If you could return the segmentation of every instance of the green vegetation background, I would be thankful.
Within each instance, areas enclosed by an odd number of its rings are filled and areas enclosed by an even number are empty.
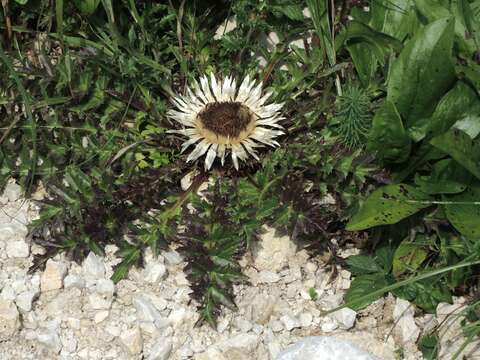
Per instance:
[[[344,304],[358,310],[388,292],[413,302],[425,312],[434,312],[438,302],[450,302],[455,294],[470,299],[465,333],[470,340],[480,333],[478,286],[480,254],[480,0],[384,0],[360,1],[286,0],[188,1],[78,0],[72,1],[6,0],[0,12],[0,186],[13,176],[29,195],[42,183],[50,195],[42,204],[41,218],[31,226],[31,239],[47,248],[45,256],[37,256],[32,271],[42,267],[48,258],[62,251],[78,262],[90,251],[102,254],[105,244],[116,243],[122,260],[112,278],[119,282],[133,265],[142,266],[142,253],[148,245],[157,253],[173,242],[178,244],[188,263],[186,270],[203,319],[213,326],[222,306],[236,308],[231,285],[244,279],[237,261],[256,239],[263,224],[270,224],[315,254],[328,253],[332,266],[343,262],[335,252],[348,241],[365,250],[345,262],[355,277]],[[252,76],[273,91],[273,100],[285,103],[287,135],[282,138],[279,150],[262,152],[262,163],[249,162],[238,172],[227,166],[205,174],[199,166],[188,191],[179,189],[180,179],[194,169],[179,153],[180,139],[164,134],[173,125],[165,116],[171,97],[200,75],[211,73],[221,76]],[[432,332],[418,342],[427,359],[436,358],[438,337]],[[220,37],[214,35],[227,19],[236,20],[236,28]],[[198,197],[196,189],[210,176],[211,182],[204,198]],[[280,40],[267,49],[264,39],[274,31]],[[194,215],[185,207],[188,202],[196,210]],[[335,202],[322,201],[328,194]]]

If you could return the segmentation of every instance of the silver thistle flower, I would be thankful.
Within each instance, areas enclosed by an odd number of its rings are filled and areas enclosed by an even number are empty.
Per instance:
[[[250,155],[259,161],[257,153],[255,149],[267,145],[274,147],[279,145],[275,138],[280,135],[284,134],[282,126],[277,123],[285,118],[279,114],[283,104],[272,103],[267,105],[267,101],[271,96],[272,92],[262,93],[262,83],[258,84],[247,75],[238,88],[236,81],[233,77],[227,77],[223,80],[217,80],[212,73],[209,80],[207,76],[203,76],[200,80],[200,85],[195,81],[193,89],[187,88],[186,95],[178,95],[171,100],[178,110],[170,109],[167,114],[171,118],[181,124],[184,128],[177,130],[171,130],[167,132],[183,135],[188,138],[182,145],[181,153],[185,151],[189,146],[196,144],[194,149],[187,158],[187,162],[196,160],[206,153],[205,162],[205,170],[210,169],[216,157],[220,158],[223,166],[226,154],[230,153],[235,168],[239,170],[239,160],[245,161]]]

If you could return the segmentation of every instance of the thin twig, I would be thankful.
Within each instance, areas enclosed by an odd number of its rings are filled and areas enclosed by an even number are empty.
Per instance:
[[[241,50],[237,57],[236,62],[238,64],[240,64],[243,58],[245,51],[249,45],[250,41],[254,31],[254,28],[255,24],[252,26],[250,26],[249,30],[246,37],[244,45]]]
[[[331,42],[333,57],[333,64],[330,65],[334,66],[336,64],[336,60],[335,39],[335,7],[334,0],[331,0]],[[338,74],[336,74],[335,81],[336,88],[338,97],[342,95],[342,90],[340,80],[340,78]]]
[[[19,116],[17,116],[7,128],[0,128],[2,130],[6,129],[5,133],[4,133],[0,139],[0,145],[2,144],[4,140],[8,137],[9,134],[15,126],[19,121],[21,117]]]
[[[2,5],[4,12],[5,19],[6,31],[8,43],[10,46],[12,39],[13,35],[12,26],[9,8],[9,0],[2,0]]]
[[[177,28],[176,28],[179,45],[180,52],[183,53],[183,40],[182,27],[182,23],[184,12],[184,8],[186,0],[182,0],[182,1],[179,8],[177,18]]]

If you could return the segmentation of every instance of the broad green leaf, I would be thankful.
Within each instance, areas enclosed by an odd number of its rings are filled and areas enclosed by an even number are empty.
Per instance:
[[[304,19],[304,14],[303,16],[302,8],[297,4],[292,4],[288,5],[284,5],[274,6],[272,10],[282,13],[290,19],[299,21]]]
[[[390,283],[384,273],[376,273],[374,274],[367,274],[356,277],[352,282],[350,287],[345,294],[345,302],[354,310],[359,310],[367,306],[371,303],[380,298],[384,294],[379,294],[371,296],[367,295],[387,287]]]
[[[462,35],[472,38],[472,41],[478,50],[480,44],[480,22],[478,16],[480,12],[480,1],[471,2],[467,0],[452,0],[452,9],[455,14],[456,18],[461,20],[462,24],[466,27],[466,32]]]
[[[110,24],[114,24],[115,22],[115,14],[114,12],[112,0],[101,0],[102,4],[104,9],[107,14],[108,20]]]
[[[392,268],[395,248],[393,246],[389,245],[384,245],[377,249],[377,250],[374,258],[376,263],[380,266],[382,267],[382,268],[385,273],[389,273],[390,272]]]
[[[346,263],[348,266],[350,271],[355,275],[361,275],[365,274],[382,272],[384,270],[376,263],[375,259],[369,256],[359,255],[355,255],[347,258]]]
[[[75,5],[80,11],[83,15],[88,15],[86,16],[93,14],[96,10],[99,4],[100,4],[100,0],[74,0]]]
[[[451,303],[452,300],[450,291],[444,283],[443,278],[436,278],[429,281],[425,280],[413,282],[392,291],[396,296],[403,298],[414,303],[421,308],[430,313],[434,313],[438,304],[442,302]]]
[[[378,65],[378,61],[376,57],[372,55],[372,50],[369,44],[363,43],[355,43],[347,45],[347,49],[350,54],[351,58],[359,77],[362,84],[366,87],[373,80],[373,76],[376,70]]]
[[[450,155],[451,157],[468,170],[476,177],[480,180],[480,140],[472,140],[467,134],[462,131],[457,129],[454,129],[432,139],[430,143],[437,148]]]
[[[331,28],[328,9],[328,4],[323,0],[306,0],[307,5],[310,12],[313,23],[316,31],[319,37],[327,58],[331,66],[335,65],[335,47],[332,39],[331,32]]]
[[[425,236],[421,235],[417,235],[417,238],[413,242],[408,238],[401,243],[398,247],[395,252],[393,263],[393,273],[396,278],[406,273],[413,273],[419,269],[420,265],[424,262],[427,257],[428,253],[428,249],[425,245]]]
[[[341,43],[345,43],[350,54],[353,62],[363,84],[366,85],[371,81],[379,63],[384,64],[386,56],[394,49],[399,51],[402,47],[402,43],[396,39],[373,29],[367,25],[357,21],[352,21],[346,30],[342,35]]]
[[[477,64],[473,61],[467,59],[465,64],[456,64],[455,69],[458,77],[471,84],[475,87],[477,91],[480,91],[480,64]]]
[[[480,119],[478,119],[474,116],[470,116],[460,120],[459,120],[455,123],[453,127],[462,131],[469,135],[472,139],[476,138],[480,133]]]
[[[437,0],[415,0],[415,5],[418,11],[430,22],[435,21],[439,19],[451,17],[451,13],[450,10]]]
[[[401,184],[389,185],[377,189],[369,196],[360,209],[351,219],[345,229],[352,231],[366,229],[375,226],[389,224],[394,224],[426,207],[431,205],[427,202],[432,199],[424,193],[409,185]]]
[[[455,80],[455,73],[451,58],[453,42],[453,30],[454,22],[453,18],[445,18],[436,21],[419,30],[413,39],[409,41],[400,54],[397,60],[393,63],[388,83],[388,89],[387,100],[393,102],[402,117],[407,128],[413,125],[419,119],[430,116],[437,102]]]
[[[393,103],[387,100],[380,109],[376,113],[373,119],[367,147],[369,151],[376,152],[378,158],[386,162],[403,162],[409,157],[411,145],[411,141],[403,127],[402,120]]]
[[[439,339],[437,335],[435,334],[431,334],[433,335],[428,335],[422,336],[418,344],[419,349],[420,349],[425,360],[433,360],[437,359],[437,356],[440,348]]]
[[[410,34],[414,33],[418,26],[418,21],[414,6],[414,0],[397,0],[393,1],[389,0],[377,0],[370,3],[372,16],[370,23],[371,26],[378,31],[394,37],[401,41],[402,41]]]
[[[446,94],[439,103],[431,117],[417,121],[409,131],[417,142],[425,137],[430,138],[442,134],[451,128],[454,124],[458,123],[456,126],[464,127],[468,129],[470,124],[473,128],[474,133],[471,135],[475,135],[475,126],[480,126],[480,99],[473,89],[462,81],[458,81],[453,89]]]
[[[468,171],[452,159],[447,159],[441,160],[435,163],[431,172],[428,176],[421,176],[417,175],[415,178],[415,183],[420,190],[428,194],[455,194],[464,191],[471,182],[472,177]]]
[[[444,205],[445,212],[452,225],[462,234],[473,239],[480,239],[480,187],[470,187],[464,192],[458,195],[445,197],[447,201],[452,202],[452,204]]]
[[[444,152],[434,147],[429,143],[424,142],[420,142],[419,145],[412,154],[408,161],[402,164],[396,171],[393,175],[393,180],[397,183],[401,182],[418,169],[421,169],[424,165],[433,160],[439,160],[445,157]]]
[[[383,61],[383,57],[387,55],[389,51],[393,49],[399,51],[401,50],[403,46],[401,42],[395,38],[383,33],[377,31],[367,25],[357,21],[351,21],[344,36],[344,42],[364,42],[369,44],[380,61]]]
[[[455,24],[454,28],[456,47],[469,58],[476,50],[477,46],[473,37],[474,31],[474,26],[475,22],[471,21],[472,11],[467,0],[452,0],[450,4],[446,1],[443,5],[437,0],[415,0],[416,6],[420,14],[430,22],[453,16],[455,19]]]

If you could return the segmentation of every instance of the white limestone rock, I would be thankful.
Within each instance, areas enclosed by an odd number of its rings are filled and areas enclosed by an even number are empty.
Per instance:
[[[274,332],[281,332],[284,328],[283,323],[281,321],[277,320],[270,322],[270,329]]]
[[[330,315],[337,323],[341,329],[346,330],[350,329],[354,326],[356,318],[357,312],[349,308],[343,308],[335,312]]]
[[[223,341],[218,344],[218,348],[222,349],[223,352],[226,349],[233,349],[231,348],[239,349],[246,352],[253,352],[257,347],[259,342],[259,338],[257,335],[249,333],[241,333],[231,337],[228,339]]]
[[[139,321],[150,322],[154,323],[156,321],[161,319],[161,316],[159,312],[155,307],[148,299],[141,295],[137,295],[133,297],[132,302],[136,310],[136,314]]]
[[[68,331],[64,331],[60,336],[61,343],[62,345],[62,350],[67,352],[69,353],[73,353],[77,350],[78,342],[74,335],[73,331],[69,330]]]
[[[147,360],[166,360],[170,358],[170,356],[172,349],[172,340],[169,338],[163,337],[159,337],[161,338],[156,339],[155,345],[152,348],[147,358]]]
[[[215,40],[219,40],[226,34],[234,30],[237,26],[236,18],[235,17],[231,17],[227,19],[217,28],[214,38]]]
[[[253,327],[251,322],[240,317],[238,317],[235,322],[236,327],[242,332],[246,333],[250,331],[252,328]]]
[[[188,343],[187,345],[182,346],[177,352],[179,356],[183,359],[187,359],[191,358],[194,354],[194,353]]]
[[[288,360],[309,359],[313,360],[318,359],[343,360],[376,360],[373,356],[350,343],[346,341],[340,340],[333,337],[317,336],[313,337],[307,337],[290,346],[277,356],[276,360]]]
[[[277,341],[274,340],[274,341],[269,342],[267,345],[267,349],[269,353],[271,359],[276,359],[276,358],[281,351],[282,349],[281,344]]]
[[[274,271],[278,271],[288,264],[289,259],[295,255],[296,249],[295,243],[287,236],[277,236],[274,229],[265,225],[264,229],[267,231],[260,236],[260,240],[257,244],[256,242],[253,250],[255,266],[258,270]]]
[[[280,280],[280,276],[275,272],[271,271],[267,271],[265,270],[258,273],[258,274],[255,280],[256,280],[257,283],[275,283],[279,281]]]
[[[22,292],[27,290],[26,280],[28,280],[19,274],[15,274],[20,276],[17,278],[10,284],[16,295]]]
[[[83,289],[85,286],[85,280],[79,276],[78,275],[74,275],[68,274],[64,279],[64,287],[67,288],[74,288]]]
[[[288,331],[292,330],[292,329],[300,327],[301,325],[298,319],[290,315],[286,314],[281,317],[280,320]]]
[[[28,230],[26,226],[20,223],[16,222],[4,223],[0,219],[0,241],[7,242],[7,248],[9,242],[24,241],[24,240],[28,233]]]
[[[105,310],[110,308],[112,303],[115,290],[115,286],[113,282],[109,279],[99,279],[92,288],[94,292],[90,294],[88,298],[89,299],[89,303],[92,309],[99,310]]]
[[[102,322],[106,319],[108,318],[109,314],[110,314],[108,310],[103,310],[101,311],[97,311],[99,312],[95,313],[94,320],[96,324],[98,324]]]
[[[90,252],[87,257],[84,261],[82,265],[83,270],[85,277],[89,280],[96,280],[105,278],[106,271],[104,263],[102,259],[92,252]]]
[[[145,297],[154,305],[156,309],[160,311],[164,310],[167,306],[168,305],[168,301],[163,298],[150,294],[149,295]]]
[[[116,326],[115,325],[110,323],[105,328],[105,330],[106,332],[114,337],[119,337],[122,331],[122,330],[120,327]]]
[[[79,330],[81,325],[81,323],[80,319],[72,317],[68,317],[67,319],[67,323],[69,327],[75,330]]]
[[[6,252],[8,257],[11,258],[26,258],[29,256],[30,252],[30,248],[28,244],[23,240],[19,240],[15,241],[7,241],[6,246]]]
[[[136,326],[127,330],[120,334],[120,340],[122,344],[131,356],[138,355],[142,352],[143,348],[143,340],[141,332],[139,326]]]
[[[307,312],[308,313],[301,313],[299,316],[299,322],[301,327],[309,327],[312,323],[313,319],[313,315],[312,314]]]
[[[65,263],[49,259],[46,264],[45,270],[41,276],[40,286],[42,292],[44,292],[61,289],[63,286],[63,280],[67,272],[67,267]]]
[[[164,264],[160,263],[147,263],[147,264],[144,271],[144,280],[149,283],[156,283],[165,278],[167,274],[167,270]]]
[[[227,359],[218,348],[214,346],[210,346],[206,351],[202,353],[197,355],[194,359],[197,360],[213,360],[211,359],[220,360],[230,360],[232,359]]]
[[[337,322],[333,319],[327,316],[323,320],[321,327],[322,332],[328,333],[332,332],[337,329],[338,329],[339,326]]]
[[[15,302],[17,306],[20,310],[24,312],[28,312],[31,311],[33,302],[36,297],[38,296],[39,292],[38,290],[30,290],[21,293],[16,296]]]
[[[414,306],[407,301],[397,297],[395,307],[393,313],[393,317],[397,325],[397,329],[399,330],[399,334],[402,342],[404,343],[411,342],[416,342],[420,334],[420,330],[415,322],[414,315]]]
[[[62,350],[62,342],[59,334],[60,320],[52,320],[45,325],[45,327],[41,328],[37,334],[37,341],[47,348],[50,351],[57,354]]]
[[[22,194],[22,190],[20,186],[14,182],[8,182],[4,190],[3,196],[5,196],[10,202],[14,202],[21,198]]]
[[[318,268],[317,264],[314,263],[310,261],[308,261],[305,265],[304,267],[305,271],[309,274],[315,274]]]
[[[96,293],[110,295],[108,296],[113,296],[113,295],[115,291],[115,285],[112,280],[108,279],[100,279],[95,283],[94,290]]]
[[[174,327],[178,327],[184,323],[188,321],[196,321],[194,320],[198,318],[198,313],[195,311],[182,307],[175,309],[174,308],[168,317],[168,319],[169,323]]]
[[[261,294],[257,294],[252,298],[247,298],[246,301],[247,304],[246,309],[246,315],[247,319],[251,321],[262,325],[267,323],[270,319],[274,311],[276,303],[278,299],[274,296],[260,293]]]
[[[322,307],[323,310],[331,310],[336,308],[341,305],[341,304],[343,300],[343,294],[341,293],[334,293],[336,294],[327,295],[320,299],[320,303]]]
[[[172,266],[180,264],[183,260],[181,256],[177,251],[173,250],[171,251],[169,251],[162,254],[164,257],[168,265]]]
[[[7,301],[11,301],[15,300],[16,294],[15,295],[15,290],[9,285],[5,285],[0,293],[0,299],[2,299]]]
[[[139,322],[139,325],[142,332],[142,334],[148,334],[148,336],[153,337],[154,337],[158,336],[159,332],[157,328],[154,323],[148,322]]]
[[[383,338],[379,338],[369,331],[353,331],[349,331],[335,332],[334,338],[340,341],[345,341],[370,354],[374,359],[383,360],[398,360],[398,354],[396,354],[396,346],[392,336],[388,337],[387,339]],[[418,360],[422,358],[417,356],[418,357],[408,358],[408,360]],[[408,350],[405,347],[404,350]]]
[[[2,300],[0,298],[0,342],[5,341],[9,339],[16,334],[16,333],[20,328],[21,324],[20,319],[20,315],[15,305],[12,301]]]
[[[110,309],[113,299],[110,297],[100,294],[94,293],[88,295],[88,302],[90,306],[91,309],[96,310],[106,310]]]

